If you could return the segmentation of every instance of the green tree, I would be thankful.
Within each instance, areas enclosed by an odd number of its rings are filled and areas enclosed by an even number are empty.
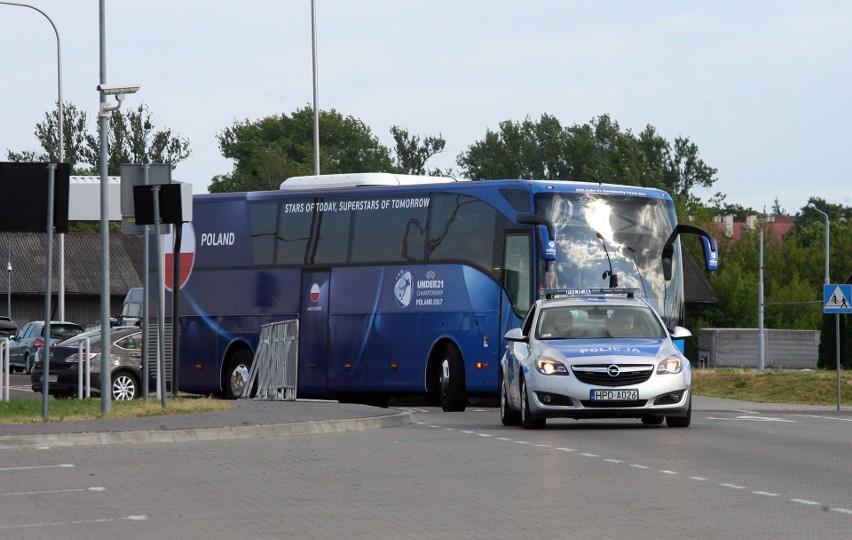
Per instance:
[[[72,175],[87,175],[94,174],[95,166],[99,153],[92,153],[92,148],[98,146],[97,138],[88,132],[87,126],[88,122],[86,113],[70,103],[64,102],[63,113],[63,130],[64,162],[69,164]],[[7,149],[7,160],[15,162],[57,162],[59,158],[58,129],[58,109],[54,109],[45,113],[43,121],[36,124],[34,134],[41,145],[41,151],[24,150],[18,153]]]
[[[188,140],[172,133],[168,128],[157,130],[146,104],[141,104],[135,109],[125,113],[120,110],[113,112],[108,125],[108,175],[119,175],[121,165],[131,163],[157,163],[170,164],[173,168],[181,161],[191,154]],[[90,149],[96,156],[100,153],[99,141]]]
[[[215,176],[211,184],[209,192],[251,191],[277,189],[287,177],[313,174],[313,109],[307,106],[289,115],[270,116],[254,122],[246,120],[236,123],[218,134],[219,146],[223,156],[235,161],[231,174]],[[320,150],[320,169],[323,174],[367,172],[385,172],[394,170],[389,150],[382,145],[363,122],[351,116],[345,117],[334,110],[320,111],[319,120]]]
[[[136,109],[125,113],[120,110],[113,112],[108,125],[108,175],[119,175],[121,163],[169,163],[173,168],[191,153],[188,140],[173,134],[170,129],[157,130],[146,105],[142,104]],[[66,102],[63,115],[64,161],[71,166],[72,175],[97,175],[100,152],[99,134],[89,132],[87,114]],[[45,112],[44,120],[36,125],[34,133],[42,146],[42,151],[7,151],[7,158],[11,161],[58,161],[58,110]]]
[[[715,181],[716,170],[700,159],[697,146],[687,138],[677,137],[672,145],[662,137],[649,124],[638,136],[629,130],[623,130],[607,114],[594,118],[587,124],[563,127],[556,117],[545,114],[536,122],[527,117],[523,122],[505,121],[500,123],[497,131],[487,130],[484,138],[474,143],[456,159],[465,175],[474,180],[505,178],[532,178],[614,183],[661,188],[666,190],[684,203],[689,201],[694,188],[712,186]]]
[[[425,164],[432,156],[443,151],[447,143],[439,134],[437,137],[429,136],[422,139],[418,136],[409,134],[408,130],[393,125],[390,130],[395,142],[395,169],[400,173],[417,175],[450,176],[452,171],[442,171],[436,168],[427,171]]]

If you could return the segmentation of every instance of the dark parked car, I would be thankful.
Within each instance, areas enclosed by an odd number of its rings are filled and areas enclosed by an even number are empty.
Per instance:
[[[44,345],[44,321],[32,321],[25,324],[17,334],[10,339],[10,370],[30,372],[35,361],[36,352]],[[65,321],[51,321],[51,344],[63,341],[84,331],[83,325]]]
[[[90,345],[90,376],[91,390],[93,394],[100,394],[101,352],[101,329],[80,334],[51,347],[51,357],[48,375],[49,379],[48,390],[51,395],[58,398],[76,396],[78,388],[79,344],[88,337]],[[139,396],[141,387],[142,334],[140,327],[117,327],[110,330],[111,348],[112,400],[130,400]],[[44,351],[39,354],[31,375],[32,389],[36,392],[42,392],[43,380],[43,363]]]

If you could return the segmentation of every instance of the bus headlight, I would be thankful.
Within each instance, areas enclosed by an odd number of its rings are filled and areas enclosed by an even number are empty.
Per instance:
[[[568,375],[567,367],[562,363],[546,357],[542,357],[535,360],[535,368],[543,375]]]
[[[683,363],[681,359],[677,356],[672,355],[663,361],[658,365],[657,374],[676,374],[681,372],[683,368]]]

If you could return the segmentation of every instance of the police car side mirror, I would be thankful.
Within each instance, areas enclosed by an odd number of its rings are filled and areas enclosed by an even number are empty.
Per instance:
[[[672,339],[684,339],[692,336],[691,331],[684,327],[680,326],[675,326],[673,330],[670,333]]]
[[[520,328],[514,328],[505,333],[504,337],[508,341],[519,342],[523,342],[527,340],[523,334]]]

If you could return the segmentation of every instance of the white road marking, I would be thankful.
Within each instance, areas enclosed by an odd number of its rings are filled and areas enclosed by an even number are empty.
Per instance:
[[[805,505],[811,506],[815,506],[820,505],[820,503],[816,501],[805,499],[795,498],[791,498],[790,501],[793,502]]]
[[[527,441],[517,440],[505,437],[501,437],[469,430],[459,431],[465,434],[475,434],[481,437],[492,437],[496,440],[511,442],[518,444],[530,445],[537,448],[553,449],[569,453],[574,452],[581,456],[596,458],[600,458],[602,462],[617,464],[626,463],[620,459],[604,458],[597,454],[578,451],[574,449],[565,447],[554,447],[544,444],[533,444]],[[760,421],[794,422],[786,419],[755,416],[741,416],[734,418],[721,418],[707,417],[712,420],[737,420]],[[819,502],[807,499],[792,498],[788,501],[808,506],[823,506]],[[736,490],[745,490],[749,487],[731,483],[719,483],[720,487]],[[832,508],[824,507],[824,510],[847,515],[852,515],[852,509],[844,508]],[[778,497],[780,494],[766,491],[756,490],[750,494],[765,497]],[[679,471],[667,470],[658,470],[659,473],[675,476],[680,475]],[[640,470],[647,470],[651,467],[640,464],[634,463],[628,466]],[[708,482],[707,478],[700,476],[689,476],[690,481]],[[799,415],[799,416],[834,419],[834,417],[825,417],[809,415]],[[448,431],[455,431],[455,428],[442,428]],[[428,427],[439,428],[442,426],[433,426]],[[738,411],[742,412],[752,412],[750,411]]]
[[[0,496],[20,496],[39,495],[50,494],[73,493],[90,491],[95,492],[103,492],[107,489],[103,487],[90,487],[88,488],[64,489],[58,490],[28,491],[0,493]]]
[[[734,418],[714,417],[707,417],[708,420],[738,421],[747,421],[770,422],[797,423],[793,420],[786,419],[774,417],[754,416],[738,416]]]
[[[405,411],[415,413],[426,413],[430,412],[426,409],[424,409],[409,407],[399,407],[399,409]]]
[[[4,525],[0,526],[0,530],[25,529],[44,527],[50,527],[76,525],[86,524],[109,523],[123,521],[144,521],[148,517],[144,515],[131,515],[118,518],[101,518],[97,519],[57,522],[35,523],[12,525]]]
[[[18,467],[0,468],[0,472],[10,471],[29,470],[45,469],[54,468],[72,468],[75,466],[72,464],[60,464],[56,465],[30,466]]]

